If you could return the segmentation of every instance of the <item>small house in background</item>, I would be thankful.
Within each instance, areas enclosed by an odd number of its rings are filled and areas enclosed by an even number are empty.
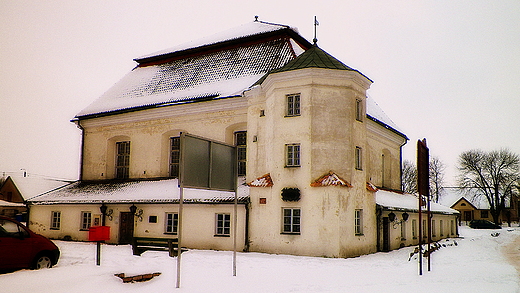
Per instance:
[[[0,215],[3,215],[25,221],[24,215],[27,213],[26,199],[30,198],[35,196],[52,190],[70,183],[69,181],[47,178],[30,174],[24,172],[23,175],[5,175],[0,178]]]
[[[491,214],[489,204],[484,197],[480,196],[473,197],[470,199],[463,196],[459,198],[456,202],[451,205],[451,208],[459,211],[461,215],[459,224],[463,224],[467,225],[471,220],[487,220],[493,222],[493,218]],[[499,216],[499,221],[507,223],[518,222],[519,206],[518,198],[514,196],[513,200],[508,201],[505,208]]]

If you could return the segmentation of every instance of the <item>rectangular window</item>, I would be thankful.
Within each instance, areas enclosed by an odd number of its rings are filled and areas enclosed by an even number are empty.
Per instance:
[[[216,224],[215,235],[218,236],[230,236],[230,214],[216,214]]]
[[[286,144],[286,167],[299,167],[300,165],[300,144]]]
[[[81,230],[87,230],[90,228],[92,221],[92,213],[88,211],[82,211],[81,214]]]
[[[283,228],[282,232],[285,233],[300,234],[300,226],[301,212],[300,208],[283,208]]]
[[[61,212],[59,211],[52,211],[51,214],[51,225],[50,229],[55,230],[59,230],[61,226]]]
[[[412,222],[412,235],[413,239],[416,239],[417,237],[417,220],[413,219]]]
[[[444,224],[444,221],[442,220],[440,220],[440,229],[439,227],[440,231],[440,236],[444,236],[444,226],[443,228]]]
[[[423,234],[422,236],[423,238],[427,238],[427,221],[425,220],[423,220],[422,229]]]
[[[178,213],[166,213],[165,229],[165,233],[168,234],[177,234],[178,228]]]
[[[286,96],[287,106],[286,116],[290,117],[299,116],[300,116],[300,94],[292,94]]]
[[[481,210],[481,218],[488,218],[488,211],[486,210]]]
[[[436,237],[436,227],[435,220],[432,220],[431,224],[432,234],[431,233],[432,237]]]
[[[237,148],[237,154],[238,170],[237,175],[240,176],[245,176],[246,174],[246,160],[247,138],[247,132],[245,131],[235,132],[235,144]]]
[[[358,235],[363,235],[363,210],[361,209],[356,209],[355,212],[355,234]]]
[[[116,176],[114,176],[118,179],[124,179],[129,178],[129,172],[130,150],[130,141],[124,141],[120,142],[116,142]]]
[[[362,100],[358,99],[356,99],[356,120],[361,121],[362,123],[364,114]]]
[[[170,137],[170,151],[169,172],[169,176],[174,178],[178,178],[179,174],[180,151],[180,137]]]
[[[360,147],[356,147],[355,152],[355,168],[358,170],[362,170],[362,148]]]
[[[455,225],[454,220],[451,220],[450,223],[450,231],[451,235],[455,235]]]

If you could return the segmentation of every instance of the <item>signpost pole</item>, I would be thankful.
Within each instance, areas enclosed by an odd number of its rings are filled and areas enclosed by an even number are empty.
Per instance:
[[[422,223],[422,213],[423,199],[426,198],[429,202],[429,150],[426,143],[426,139],[418,140],[417,145],[417,188],[419,196],[419,275],[422,275],[422,260],[423,230],[424,229],[428,228],[428,236],[431,232],[430,222],[429,203],[428,204],[427,223],[428,223],[426,228]],[[431,253],[428,252],[428,270],[430,270],[430,257]],[[428,238],[428,250],[430,245],[431,235]]]
[[[184,164],[185,142],[185,134],[181,132],[180,147],[180,160],[178,184],[179,188],[179,204],[178,217],[177,230],[178,234],[177,261],[177,269],[176,288],[180,288],[181,274],[181,266],[182,244],[182,224],[183,208],[184,186],[184,172],[185,168]]]

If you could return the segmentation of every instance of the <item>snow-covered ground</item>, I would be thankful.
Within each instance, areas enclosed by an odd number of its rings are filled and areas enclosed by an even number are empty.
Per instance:
[[[461,227],[461,238],[451,239],[441,243],[452,244],[456,241],[458,245],[446,246],[433,253],[430,273],[424,265],[424,274],[419,277],[416,257],[408,261],[412,246],[387,253],[380,253],[349,259],[340,259],[247,253],[237,253],[237,277],[232,276],[232,252],[190,250],[183,254],[181,288],[176,289],[176,258],[169,258],[166,252],[147,251],[140,257],[132,255],[130,246],[103,245],[101,267],[95,264],[96,244],[56,241],[62,252],[60,262],[54,268],[36,271],[24,270],[0,275],[0,292],[18,293],[25,292],[100,292],[270,292],[473,292],[520,292],[520,281],[519,274],[509,260],[520,253],[520,228],[505,228],[497,231],[501,234],[497,238],[490,235],[498,230],[477,230]],[[125,283],[113,274],[124,273],[128,276],[155,272],[163,273],[149,281],[137,283]]]

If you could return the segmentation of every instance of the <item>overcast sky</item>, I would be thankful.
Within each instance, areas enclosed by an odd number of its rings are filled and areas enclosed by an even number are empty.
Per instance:
[[[367,92],[410,139],[403,151],[404,159],[415,161],[417,139],[426,138],[432,155],[439,157],[447,166],[447,182],[453,182],[457,159],[462,151],[478,148],[488,151],[505,147],[520,155],[520,0],[493,0],[380,1],[376,0],[306,1],[232,1],[228,0],[156,1],[92,1],[58,0],[48,1],[0,0],[0,172],[19,172],[23,169],[30,173],[63,178],[78,179],[80,132],[70,120],[120,79],[136,65],[134,58],[253,21],[256,14],[260,20],[294,26],[310,42],[313,37],[313,17],[318,17],[318,46],[349,66],[359,70],[375,82]]]

